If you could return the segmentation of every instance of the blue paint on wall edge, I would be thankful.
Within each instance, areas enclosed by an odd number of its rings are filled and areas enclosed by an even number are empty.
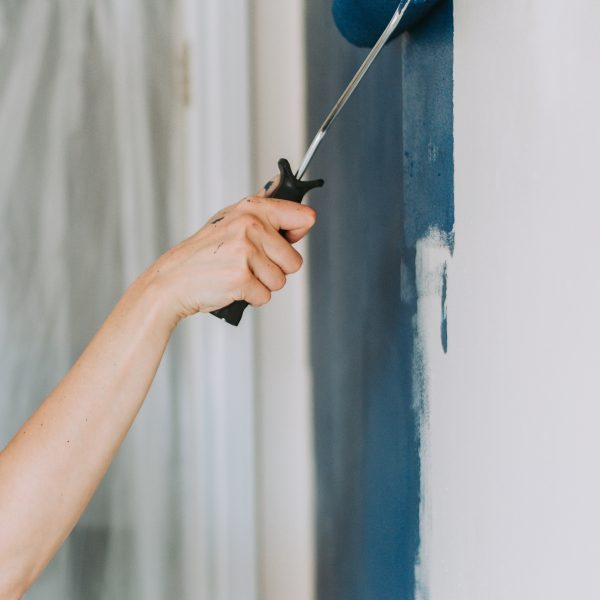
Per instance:
[[[428,237],[433,230],[452,255],[454,248],[454,139],[453,72],[454,48],[453,2],[445,0],[432,10],[427,20],[403,36],[403,138],[405,182],[404,189],[404,226],[406,253],[413,253],[419,241]],[[416,411],[419,457],[421,454],[421,438],[427,427],[429,411],[423,350],[418,331],[415,326],[413,345],[413,382],[412,397]],[[441,287],[440,341],[443,351],[447,353],[449,344],[447,307],[448,287],[448,272],[446,263],[441,272]],[[424,581],[415,581],[415,589],[419,589],[420,597],[426,600],[428,592]],[[415,561],[415,569],[420,564],[420,546]],[[412,308],[416,318],[417,308],[416,301]]]
[[[417,338],[416,245],[432,228],[440,232],[442,239],[451,242],[453,225],[452,6],[450,0],[440,3],[421,24],[386,48],[325,143],[313,167],[314,175],[327,177],[327,189],[312,199],[319,213],[319,225],[311,236],[311,349],[314,374],[314,403],[317,470],[317,591],[319,599],[366,600],[413,600],[419,584],[415,573],[420,554],[421,475],[420,470],[421,428],[427,414],[422,349]],[[309,134],[313,133],[365,55],[341,42],[326,19],[327,0],[309,0]]]

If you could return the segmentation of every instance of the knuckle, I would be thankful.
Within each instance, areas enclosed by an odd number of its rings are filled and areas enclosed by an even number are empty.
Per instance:
[[[240,277],[240,283],[244,286],[250,286],[254,281],[254,277],[252,273],[249,268],[246,267],[241,270]]]
[[[295,273],[300,270],[303,264],[303,260],[302,256],[298,253],[297,253],[292,256],[291,255],[286,265],[286,271],[289,273]]]
[[[244,260],[244,265],[246,259],[254,254],[256,250],[253,244],[245,237],[241,237],[234,241],[232,250],[234,254],[238,257]]]
[[[231,282],[231,287],[236,288],[242,287],[248,284],[251,279],[251,274],[247,266],[243,265],[239,265],[231,270],[230,278]]]
[[[271,299],[271,292],[267,289],[265,288],[259,300],[259,305],[263,305],[268,303]]]
[[[303,205],[307,219],[311,228],[316,223],[317,215],[315,209],[309,206],[305,205]]]
[[[238,206],[241,206],[246,207],[250,205],[250,206],[254,204],[260,204],[263,200],[264,199],[259,196],[255,195],[251,195],[244,198],[238,202]]]
[[[287,281],[287,279],[284,273],[280,271],[273,279],[273,281],[271,287],[271,291],[278,291],[282,289],[286,285]]]
[[[251,196],[246,198],[239,202],[237,206],[239,210],[240,216],[245,218],[250,225],[253,220],[259,220],[256,213],[261,210],[261,205],[263,205],[265,201],[264,199],[256,196]]]
[[[254,228],[260,225],[260,219],[254,214],[250,212],[243,212],[237,216],[234,223],[237,230],[238,230],[242,233],[246,233],[249,229]]]

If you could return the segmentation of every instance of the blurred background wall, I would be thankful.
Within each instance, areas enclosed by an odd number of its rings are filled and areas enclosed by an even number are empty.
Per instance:
[[[174,53],[176,29],[174,5],[168,2],[44,2],[34,1],[1,3],[5,26],[0,55],[0,136],[2,140],[0,191],[2,253],[0,260],[2,379],[0,408],[3,445],[72,364],[126,285],[160,252],[167,248],[180,226],[179,207],[171,202],[180,196],[181,121]],[[68,542],[30,593],[30,598],[133,597],[159,598],[181,594],[182,568],[186,542],[184,464],[179,458],[182,423],[191,399],[185,400],[179,391],[175,345],[165,359],[146,406],[101,489]]]

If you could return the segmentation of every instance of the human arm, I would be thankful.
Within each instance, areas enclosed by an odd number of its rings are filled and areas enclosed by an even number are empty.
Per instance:
[[[256,305],[267,303],[272,292],[284,286],[286,275],[300,269],[302,258],[279,233],[279,228],[288,230],[288,240],[293,242],[303,237],[314,223],[314,212],[309,208],[292,203],[251,197],[216,214],[203,229],[162,256],[131,285],[75,365],[16,435],[0,456],[0,600],[20,598],[46,565],[72,529],[99,484],[144,400],[171,334],[180,320],[197,312],[207,312],[241,299]]]

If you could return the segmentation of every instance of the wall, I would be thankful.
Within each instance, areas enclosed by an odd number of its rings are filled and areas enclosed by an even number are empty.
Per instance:
[[[314,160],[311,176],[324,177],[327,186],[313,196],[320,220],[311,237],[311,308],[317,467],[317,586],[319,598],[370,599],[380,600],[414,598],[418,588],[417,570],[420,548],[419,518],[421,509],[420,428],[426,414],[422,367],[423,360],[418,327],[420,287],[417,250],[421,239],[429,239],[445,262],[452,243],[453,208],[452,93],[452,2],[442,2],[422,25],[388,45],[327,137]],[[309,1],[308,40],[309,88],[309,129],[314,132],[367,53],[345,43],[333,25],[328,0]],[[437,298],[437,344],[441,347],[442,301]],[[432,279],[440,290],[443,286],[443,268]]]
[[[439,347],[437,303],[422,307],[422,331],[428,351],[430,417],[424,488],[428,501],[422,526],[426,578],[432,600],[600,598],[597,564],[600,548],[599,404],[600,384],[598,380],[600,315],[597,304],[600,291],[596,265],[600,250],[597,172],[600,131],[600,81],[598,74],[600,5],[592,0],[579,0],[569,3],[477,0],[455,0],[455,48],[456,244],[454,257],[448,266],[448,352],[445,356]],[[423,274],[437,267],[437,256],[422,245]]]
[[[436,100],[445,94],[436,70],[448,55],[426,32],[434,33],[436,14],[388,48],[321,150],[312,170],[329,183],[317,201],[321,226],[312,237],[312,303],[318,469],[318,583],[321,598],[412,598],[440,600],[592,598],[600,596],[596,563],[599,550],[598,400],[598,284],[594,264],[600,250],[597,222],[600,212],[595,176],[600,128],[597,25],[600,7],[590,0],[571,3],[455,1],[453,122],[443,124]],[[365,54],[346,46],[331,27],[327,3],[313,0],[309,19],[310,125],[316,125]],[[448,175],[454,180],[454,204],[433,202],[444,197],[436,178]],[[448,161],[438,133],[454,134],[454,164]],[[417,518],[418,536],[407,526]]]

